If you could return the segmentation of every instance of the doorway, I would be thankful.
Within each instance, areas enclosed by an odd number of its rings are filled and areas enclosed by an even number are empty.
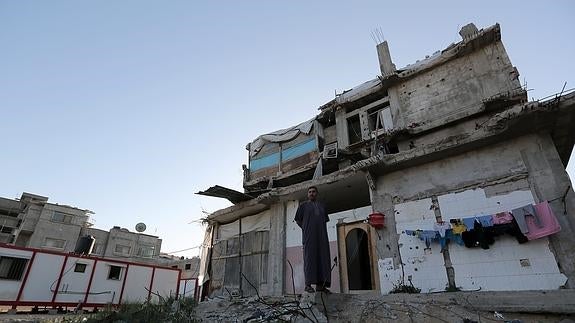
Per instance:
[[[338,223],[338,245],[340,264],[340,276],[342,292],[347,293],[360,293],[363,291],[368,291],[379,290],[379,285],[376,251],[373,228],[363,221],[359,221],[352,223]]]
[[[368,290],[372,289],[372,283],[371,264],[369,252],[368,233],[362,229],[354,228],[346,235],[346,245],[348,284],[349,290]]]

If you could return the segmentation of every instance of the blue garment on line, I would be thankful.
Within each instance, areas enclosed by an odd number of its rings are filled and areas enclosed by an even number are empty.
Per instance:
[[[492,216],[490,215],[487,215],[483,216],[478,216],[467,218],[463,218],[462,220],[465,225],[468,229],[468,231],[473,229],[474,227],[474,223],[476,219],[481,223],[483,227],[489,227],[493,226]]]
[[[452,229],[447,229],[446,232],[445,237],[440,237],[439,240],[440,245],[442,250],[445,249],[448,240],[458,244],[459,245],[464,245],[464,242],[461,235],[459,234],[454,234]]]
[[[439,238],[439,233],[438,231],[428,230],[405,230],[406,234],[418,237],[421,240],[425,242],[427,248],[429,248],[432,240]]]

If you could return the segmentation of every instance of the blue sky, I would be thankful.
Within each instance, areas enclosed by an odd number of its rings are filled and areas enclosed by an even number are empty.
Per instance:
[[[229,205],[227,201],[193,194],[216,184],[242,190],[242,164],[247,162],[246,144],[261,134],[294,125],[317,114],[317,107],[334,98],[334,91],[340,92],[374,77],[379,71],[375,45],[369,33],[377,27],[383,31],[396,67],[402,67],[460,40],[459,28],[472,21],[480,28],[500,22],[506,51],[531,90],[528,97],[540,98],[560,91],[565,81],[568,88],[575,87],[575,44],[569,40],[575,29],[575,3],[571,1],[488,1],[472,2],[450,1],[432,2],[404,1],[399,4],[381,1],[284,1],[52,1],[0,0],[0,178],[0,196],[13,198],[25,191],[50,197],[50,201],[93,210],[95,226],[105,229],[118,225],[132,229],[138,221],[148,224],[146,233],[159,235],[164,241],[162,251],[173,251],[200,245],[204,228],[192,222],[203,216],[202,210],[210,212]],[[193,256],[197,249],[177,255]],[[573,179],[574,163],[567,168]]]

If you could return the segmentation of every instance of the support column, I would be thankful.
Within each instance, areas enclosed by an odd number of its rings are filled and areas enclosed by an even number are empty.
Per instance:
[[[277,296],[282,296],[284,289],[284,273],[286,257],[285,253],[286,245],[286,214],[285,203],[281,202],[271,205],[269,240],[268,263],[267,283],[268,287],[268,295]]]
[[[392,61],[387,41],[385,41],[379,44],[378,44],[376,48],[377,50],[381,74],[384,78],[387,76],[396,72],[396,68]],[[390,99],[390,106],[394,128],[401,128],[406,126],[403,116],[400,111],[399,95],[397,91],[397,87],[392,87],[388,89],[388,95]]]
[[[394,266],[397,270],[401,265],[401,261],[398,242],[399,236],[396,231],[395,211],[392,196],[384,192],[378,190],[377,180],[375,176],[369,172],[366,172],[366,179],[368,183],[373,212],[379,212],[385,214],[385,228],[377,230],[378,234],[377,241],[378,256],[382,259],[389,258],[393,259]]]
[[[536,139],[537,145],[533,145],[533,149],[526,149],[521,152],[523,160],[529,172],[529,180],[533,193],[536,197],[537,202],[546,201],[550,201],[550,206],[557,218],[561,226],[561,231],[549,237],[551,248],[554,254],[560,270],[568,279],[566,286],[569,288],[575,288],[575,261],[573,257],[575,254],[575,194],[570,179],[560,158],[551,137],[547,134],[539,134]]]
[[[383,41],[383,42],[378,44],[376,47],[379,61],[380,69],[382,76],[385,76],[394,72],[395,72],[396,68],[392,61],[387,41]]]
[[[448,291],[456,291],[455,272],[450,258],[449,249],[449,245],[450,244],[446,243],[444,248],[441,252],[443,255],[448,281]],[[439,204],[437,196],[432,196],[432,204],[437,224],[443,221],[440,208],[439,209]]]

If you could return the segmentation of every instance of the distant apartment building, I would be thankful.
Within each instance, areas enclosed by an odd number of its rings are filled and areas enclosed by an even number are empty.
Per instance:
[[[198,257],[187,258],[181,257],[182,258],[176,257],[172,257],[166,254],[161,254],[160,259],[165,261],[167,265],[168,265],[172,268],[181,270],[181,279],[194,279],[198,277],[200,264],[200,258]]]
[[[127,229],[116,226],[109,231],[88,227],[82,228],[82,236],[86,235],[90,235],[95,238],[95,242],[92,254],[108,258],[130,258],[134,261],[156,263],[159,261],[159,257],[162,240],[155,236],[141,233],[131,232]]]
[[[47,197],[27,193],[23,193],[19,200],[0,198],[0,230],[2,234],[0,241],[18,246],[39,248],[56,249],[62,251],[74,251],[78,239],[82,228],[90,225],[89,218],[90,211],[64,205],[49,203]]]
[[[0,198],[0,243],[12,244],[17,246],[56,250],[66,252],[73,252],[80,237],[91,234],[95,239],[95,244],[93,250],[94,255],[110,258],[120,258],[131,261],[138,262],[155,263],[158,259],[162,241],[159,237],[140,233],[131,232],[124,228],[114,227],[109,231],[93,228],[89,220],[92,211],[64,205],[49,203],[47,197],[27,193],[23,193],[20,199]]]

